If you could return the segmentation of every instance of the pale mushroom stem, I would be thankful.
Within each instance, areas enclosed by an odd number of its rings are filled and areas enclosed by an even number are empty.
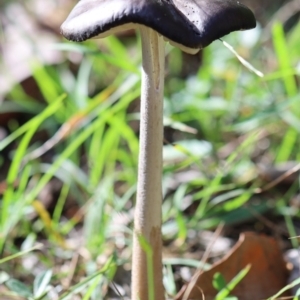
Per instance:
[[[137,198],[136,202],[134,222],[133,260],[132,269],[132,300],[150,300],[149,295],[149,289],[153,289],[155,300],[160,300],[164,299],[164,290],[162,280],[162,238],[161,234],[162,184],[162,156],[163,134],[163,101],[164,79],[164,43],[163,38],[150,28],[141,27],[142,51],[143,62],[142,75],[141,102],[140,125],[140,145],[138,175]],[[153,288],[149,284],[147,258],[143,249],[140,243],[139,236],[143,237],[151,247],[153,251],[152,260],[153,279],[154,281]]]

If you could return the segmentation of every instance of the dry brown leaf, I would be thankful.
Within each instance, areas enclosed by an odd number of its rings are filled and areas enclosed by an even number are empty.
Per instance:
[[[216,289],[212,285],[213,277],[215,273],[220,272],[228,283],[244,268],[251,263],[251,268],[246,276],[231,293],[240,300],[254,300],[265,299],[271,296],[277,292],[287,284],[288,272],[280,250],[277,243],[273,238],[253,233],[243,233],[236,244],[224,258],[212,266],[210,270],[196,273],[191,281],[194,285],[189,294],[185,295],[186,299],[202,299],[204,294],[206,300],[214,299],[217,293]],[[179,300],[184,299],[184,294],[189,284],[186,284],[174,299]]]

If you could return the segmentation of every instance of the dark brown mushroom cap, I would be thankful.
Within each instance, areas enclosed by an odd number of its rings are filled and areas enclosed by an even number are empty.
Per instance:
[[[131,24],[133,29],[139,24],[152,28],[171,42],[193,49],[200,49],[208,45],[215,40],[233,31],[250,29],[256,26],[255,18],[251,10],[237,1],[231,0],[81,0],[74,8],[66,20],[61,27],[62,34],[68,39],[74,41],[83,41],[98,36],[104,36],[107,31],[117,28],[121,31],[123,25]]]

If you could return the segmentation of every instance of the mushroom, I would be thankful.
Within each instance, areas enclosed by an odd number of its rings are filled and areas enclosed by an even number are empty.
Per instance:
[[[163,134],[163,101],[164,79],[164,39],[186,52],[194,54],[215,40],[233,31],[250,29],[256,26],[255,18],[252,12],[238,1],[230,0],[81,0],[74,8],[61,27],[62,34],[69,40],[80,42],[92,38],[101,38],[128,29],[138,29],[141,35],[142,47],[142,76],[141,99],[140,128],[140,141],[137,194],[134,222],[132,277],[132,299],[164,299],[164,290],[162,280],[162,256],[161,219],[162,189],[162,156]],[[151,265],[148,265],[147,256],[142,246],[145,241],[152,250]],[[153,278],[148,278],[151,269]]]

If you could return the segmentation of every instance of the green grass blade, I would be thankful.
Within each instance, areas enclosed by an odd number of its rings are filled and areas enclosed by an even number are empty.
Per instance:
[[[279,62],[279,66],[280,70],[284,72],[292,67],[291,65],[289,51],[285,37],[283,28],[282,24],[276,22],[273,26],[272,30],[274,47]],[[294,76],[285,76],[284,75],[283,80],[287,94],[290,97],[295,96],[297,93],[297,86],[295,81]]]
[[[47,118],[58,110],[62,106],[62,101],[66,96],[61,96],[54,102],[49,106],[40,114],[34,118],[34,122],[30,122],[31,126],[27,130],[18,147],[16,151],[9,170],[7,177],[7,187],[4,194],[2,201],[1,224],[2,229],[10,215],[10,204],[15,200],[14,189],[14,184],[18,178],[19,172],[21,168],[22,162],[23,157],[24,157],[31,139],[34,134],[38,129],[38,128]],[[25,182],[22,178],[24,176],[28,177],[29,176],[28,172],[24,172],[21,177],[20,181],[23,182],[20,188],[25,187]]]
[[[148,288],[148,299],[151,300],[155,300],[155,296],[154,279],[153,260],[153,250],[151,246],[147,240],[142,236],[139,236],[138,239],[139,242],[146,255],[147,261],[147,268]]]
[[[33,251],[38,250],[42,248],[42,244],[38,244],[40,245],[37,245],[31,248],[27,249],[23,251],[18,252],[12,255],[5,257],[1,259],[0,260],[0,264],[2,264],[14,259],[25,255]]]
[[[248,265],[243,269],[227,284],[225,288],[224,288],[220,291],[219,292],[215,298],[215,300],[221,300],[225,299],[236,286],[240,283],[243,278],[247,275],[251,268],[251,265]]]
[[[287,291],[292,288],[300,284],[300,278],[295,279],[292,283],[291,283],[287,285],[283,288],[277,293],[271,297],[267,299],[270,300],[275,300],[279,298],[285,291]]]
[[[34,117],[29,121],[20,127],[15,131],[1,141],[0,142],[0,151],[1,151],[7,146],[23,134],[27,132],[33,126],[35,126],[36,122],[40,122],[40,119],[45,119],[49,117],[55,113],[61,107],[62,103],[61,103],[66,97],[66,95],[62,95],[55,101],[50,105],[45,108],[43,112],[42,112],[38,115]]]
[[[113,261],[113,256],[111,256],[106,263],[103,268],[100,269],[100,270],[93,274],[89,276],[77,284],[73,286],[66,292],[61,296],[60,296],[58,300],[65,300],[69,299],[70,296],[74,295],[77,291],[78,290],[84,287],[89,285],[90,283],[93,284],[93,280],[109,271],[110,268],[113,267],[114,262]]]

